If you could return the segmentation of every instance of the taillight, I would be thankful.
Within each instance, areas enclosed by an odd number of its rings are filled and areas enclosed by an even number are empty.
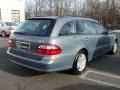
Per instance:
[[[14,30],[14,28],[13,27],[9,27],[8,30]]]
[[[45,55],[55,55],[60,54],[62,50],[61,49],[61,48],[56,45],[50,44],[43,44],[39,45],[36,51],[38,54]]]
[[[8,44],[8,48],[13,48],[14,46],[13,41],[10,39],[9,38]]]

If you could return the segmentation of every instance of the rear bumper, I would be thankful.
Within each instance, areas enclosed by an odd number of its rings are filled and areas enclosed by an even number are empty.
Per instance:
[[[69,69],[72,67],[66,66],[64,67],[63,63],[65,64],[66,63],[62,62],[59,60],[55,60],[55,61],[50,58],[44,59],[46,58],[41,59],[43,60],[37,61],[33,59],[26,58],[21,56],[10,53],[9,50],[7,52],[9,60],[10,61],[22,66],[33,69],[38,71],[47,72],[59,71]]]

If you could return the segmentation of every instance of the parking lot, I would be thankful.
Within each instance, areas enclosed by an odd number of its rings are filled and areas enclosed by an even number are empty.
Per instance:
[[[120,42],[119,44],[118,51],[116,55],[105,55],[97,58],[90,62],[87,67],[85,71],[80,75],[73,75],[71,71],[72,70],[62,71],[60,72],[44,73],[29,69],[15,64],[9,61],[6,54],[8,37],[4,38],[0,37],[0,90],[120,90]],[[118,34],[117,32],[118,39],[120,40],[120,33]]]

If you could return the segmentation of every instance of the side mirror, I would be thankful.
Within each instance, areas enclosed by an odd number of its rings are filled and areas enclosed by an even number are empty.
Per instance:
[[[112,34],[112,32],[110,31],[104,31],[106,32],[101,33],[105,35]]]
[[[109,33],[109,31],[105,31],[101,34],[108,35]]]
[[[112,34],[112,32],[110,31],[108,31],[108,34]]]

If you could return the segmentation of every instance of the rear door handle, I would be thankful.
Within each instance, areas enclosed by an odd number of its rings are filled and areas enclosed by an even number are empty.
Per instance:
[[[85,41],[89,41],[89,39],[87,38],[85,38]]]
[[[78,39],[80,38],[76,36],[75,38],[74,36],[74,39]]]

